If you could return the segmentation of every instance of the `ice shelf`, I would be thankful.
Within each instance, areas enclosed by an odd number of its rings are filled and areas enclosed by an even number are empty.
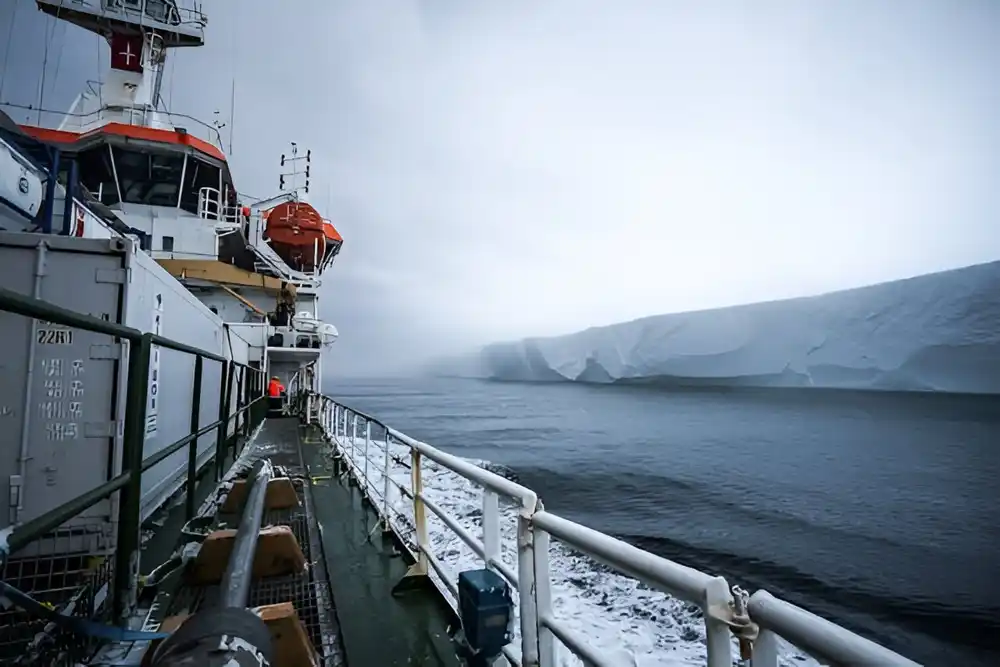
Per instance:
[[[986,393],[1000,393],[1000,261],[822,295],[703,311],[654,316],[562,336],[488,345],[473,356],[438,365],[439,372],[507,380],[538,381],[572,381],[597,383],[636,382],[684,385],[811,387]]]

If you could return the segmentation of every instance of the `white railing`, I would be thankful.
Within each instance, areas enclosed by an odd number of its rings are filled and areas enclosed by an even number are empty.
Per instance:
[[[216,231],[222,233],[236,230],[241,228],[244,219],[242,206],[224,205],[222,195],[218,189],[209,186],[199,188],[197,209],[199,218],[214,222]]]
[[[14,121],[25,125],[82,134],[98,129],[110,123],[114,123],[176,132],[180,128],[187,133],[210,144],[224,152],[224,145],[218,128],[188,115],[168,112],[141,105],[118,105],[108,104],[88,113],[69,113],[65,111],[41,109],[32,106],[10,103],[0,103],[0,108],[12,117]]]
[[[649,553],[622,541],[545,511],[535,492],[504,477],[410,437],[324,396],[310,394],[303,401],[310,419],[322,428],[338,456],[377,512],[384,532],[393,531],[410,549],[414,564],[406,576],[429,576],[441,594],[457,609],[457,573],[449,572],[431,543],[428,514],[473,551],[486,566],[508,581],[515,593],[520,641],[503,649],[509,663],[526,667],[557,667],[556,639],[587,666],[621,667],[621,657],[608,654],[554,613],[550,564],[550,538],[649,586],[700,608],[705,624],[706,664],[710,667],[732,667],[735,656],[754,667],[777,667],[779,636],[826,665],[912,666],[918,664],[839,626],[760,590],[750,597],[720,576],[714,576]],[[482,490],[481,537],[475,536],[459,519],[445,511],[429,494],[431,464],[452,473]],[[516,511],[516,530],[502,529],[500,499],[513,504]],[[398,492],[403,509],[391,499]],[[515,539],[502,542],[504,534]]]

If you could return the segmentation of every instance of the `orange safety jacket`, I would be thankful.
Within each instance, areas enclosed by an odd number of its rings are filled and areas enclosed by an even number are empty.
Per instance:
[[[271,397],[279,397],[284,390],[284,386],[279,382],[275,380],[271,380],[268,387],[268,395]]]

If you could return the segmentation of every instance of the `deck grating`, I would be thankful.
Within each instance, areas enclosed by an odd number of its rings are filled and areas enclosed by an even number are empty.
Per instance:
[[[263,458],[268,458],[292,478],[300,504],[300,508],[265,511],[261,526],[286,525],[290,527],[302,550],[308,565],[303,574],[255,579],[251,586],[249,606],[253,607],[284,602],[292,602],[324,666],[335,667],[344,664],[333,599],[327,578],[317,531],[308,520],[312,499],[302,474],[304,470],[299,457],[297,434],[297,423],[286,420],[265,422],[265,429],[257,439],[265,445],[260,448]],[[217,604],[219,586],[204,587],[180,586],[168,606],[167,615],[209,608]],[[216,526],[232,527],[238,525],[240,515],[232,513],[219,513],[216,518]]]

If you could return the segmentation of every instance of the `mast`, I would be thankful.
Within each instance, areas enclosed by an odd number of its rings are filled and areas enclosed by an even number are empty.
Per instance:
[[[161,112],[160,96],[168,51],[174,48],[203,46],[207,18],[198,6],[182,7],[176,0],[36,0],[39,9],[59,20],[65,21],[104,37],[109,43],[111,58],[99,95],[81,95],[60,129],[77,130],[80,122],[86,122],[90,128],[114,122],[173,130],[168,114]]]

